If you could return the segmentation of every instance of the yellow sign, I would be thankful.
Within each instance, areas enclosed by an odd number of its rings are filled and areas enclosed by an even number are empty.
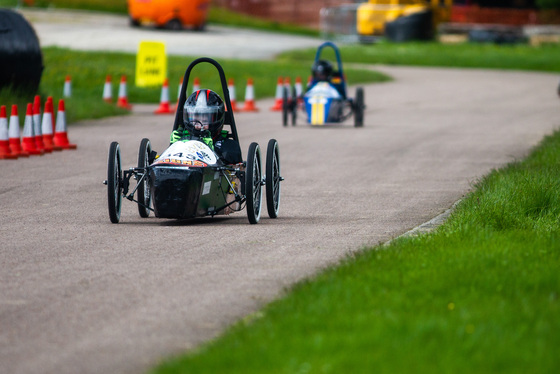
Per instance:
[[[139,45],[136,63],[136,86],[140,87],[155,86],[161,86],[167,76],[167,60],[165,52],[165,45],[163,42],[143,41]]]

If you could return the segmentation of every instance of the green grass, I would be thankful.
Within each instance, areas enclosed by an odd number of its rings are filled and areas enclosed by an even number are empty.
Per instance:
[[[493,172],[478,183],[474,191],[462,201],[447,222],[433,233],[418,237],[397,239],[388,246],[368,249],[311,279],[297,285],[283,298],[270,304],[257,313],[239,322],[219,338],[184,356],[169,359],[152,373],[492,373],[554,373],[560,371],[560,278],[557,273],[560,265],[560,132],[550,137],[524,161]]]
[[[161,87],[141,88],[135,86],[135,77],[136,55],[128,53],[98,52],[84,52],[52,47],[43,48],[44,70],[39,90],[44,102],[47,96],[52,96],[56,102],[61,98],[65,78],[68,74],[72,79],[72,97],[66,100],[68,123],[91,118],[100,118],[112,115],[120,115],[128,112],[102,101],[102,93],[106,75],[111,75],[113,82],[113,98],[116,102],[119,81],[122,75],[127,76],[128,100],[133,103],[158,103],[160,99]],[[274,96],[278,77],[290,76],[293,82],[299,76],[306,80],[310,72],[310,64],[304,62],[270,61],[248,61],[224,59],[216,59],[222,64],[227,78],[233,78],[235,82],[237,101],[243,101],[248,77],[254,78],[255,98],[260,99]],[[168,56],[168,76],[170,80],[170,100],[176,102],[179,82],[189,64],[197,57]],[[195,76],[200,78],[202,87],[214,89],[222,96],[217,73],[214,67],[208,64],[203,64],[195,67],[191,81]],[[388,77],[380,73],[356,69],[347,72],[349,84],[387,81]],[[34,94],[16,93],[5,89],[0,92],[0,104],[9,107],[13,104],[18,104],[21,113],[27,102],[32,102]],[[188,93],[192,91],[191,83]]]
[[[454,44],[442,44],[435,42],[422,42],[396,43],[382,42],[377,44],[367,45],[357,45],[340,46],[343,63],[383,64],[464,68],[481,68],[527,70],[556,72],[560,71],[560,48],[556,45],[544,45],[536,48],[526,44],[504,45],[470,43]],[[316,49],[307,49],[287,52],[280,55],[279,60],[294,61],[312,61],[315,55]],[[331,54],[329,49],[324,49],[325,56],[329,57]]]

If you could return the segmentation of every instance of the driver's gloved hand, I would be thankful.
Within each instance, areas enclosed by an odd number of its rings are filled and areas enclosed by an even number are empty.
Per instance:
[[[181,140],[181,139],[183,136],[184,131],[183,128],[178,128],[178,129],[173,131],[171,134],[170,139],[170,143],[174,143],[177,141]]]

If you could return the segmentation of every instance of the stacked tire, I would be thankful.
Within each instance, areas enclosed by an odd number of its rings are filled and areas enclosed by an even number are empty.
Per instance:
[[[43,60],[38,38],[34,30],[24,17],[18,13],[8,9],[0,9],[0,88],[10,87],[15,90],[33,93],[37,93],[43,70]]]

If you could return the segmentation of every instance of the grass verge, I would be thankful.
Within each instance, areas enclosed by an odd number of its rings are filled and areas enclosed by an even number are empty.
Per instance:
[[[70,123],[84,119],[100,118],[112,115],[126,114],[127,112],[103,101],[102,96],[106,75],[111,75],[113,83],[113,98],[116,102],[119,81],[122,75],[127,76],[128,100],[133,103],[158,103],[160,99],[161,87],[142,88],[136,87],[134,78],[136,62],[136,54],[107,52],[85,52],[53,47],[43,48],[44,70],[39,90],[44,102],[47,96],[52,96],[55,101],[62,97],[65,76],[69,75],[72,79],[72,97],[65,100],[67,105],[67,121]],[[255,98],[260,99],[274,96],[278,77],[291,77],[292,82],[299,76],[306,80],[310,72],[311,64],[304,62],[272,61],[252,61],[217,59],[222,65],[228,79],[233,77],[236,87],[236,99],[243,102],[247,78],[254,78]],[[170,100],[173,102],[177,100],[179,82],[188,66],[196,57],[168,56],[168,76],[170,80]],[[193,76],[200,77],[202,87],[214,89],[221,95],[217,72],[214,67],[208,64],[197,65],[193,72]],[[21,113],[27,102],[32,102],[33,94],[27,94],[10,90],[0,90],[0,104],[10,106],[17,103]],[[356,69],[347,71],[349,84],[386,81],[390,78],[380,73]],[[192,92],[191,84],[188,92]]]
[[[221,337],[190,354],[167,360],[151,373],[411,373],[441,372],[446,373],[551,373],[560,371],[560,334],[560,278],[557,271],[560,266],[560,178],[560,132],[549,137],[525,160],[495,171],[480,181],[473,192],[462,201],[446,223],[434,232],[418,237],[397,239],[387,247],[370,248],[309,280],[296,285],[286,296],[233,326]]]
[[[523,44],[509,45],[484,44],[478,43],[444,44],[433,42],[420,42],[398,43],[381,42],[373,45],[346,45],[340,47],[344,63],[382,64],[395,65],[427,66],[440,67],[508,69],[556,72],[560,71],[560,48],[556,45],[544,45],[537,47]],[[306,49],[287,52],[280,55],[278,60],[287,61],[312,61],[315,55],[316,49]],[[330,49],[326,49],[324,56],[329,57]]]

